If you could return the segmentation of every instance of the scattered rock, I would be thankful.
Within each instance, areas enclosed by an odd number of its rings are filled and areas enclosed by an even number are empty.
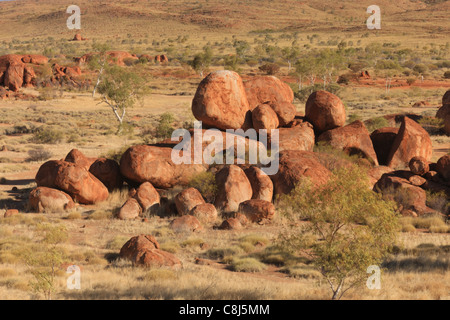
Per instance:
[[[129,198],[124,204],[121,208],[117,216],[118,219],[123,220],[130,220],[138,218],[142,213],[142,209],[139,204],[137,200],[133,198]]]
[[[144,212],[156,213],[158,211],[160,204],[160,195],[150,182],[143,182],[135,192],[135,194],[131,196],[136,199]]]
[[[39,213],[59,213],[67,211],[73,209],[75,206],[75,204],[70,196],[66,193],[62,191],[55,189],[44,187],[38,187],[31,191],[29,198],[29,204],[32,209]]]
[[[237,230],[242,229],[242,225],[238,219],[234,218],[229,218],[225,220],[224,220],[220,226],[219,227],[220,230]]]
[[[159,244],[153,236],[149,235],[140,235],[130,239],[121,249],[119,256],[124,259],[131,260],[135,265],[147,267],[164,267],[162,266],[177,268],[181,267],[181,261],[171,253],[161,250]]]
[[[205,223],[211,223],[215,222],[218,216],[218,215],[217,211],[214,205],[209,203],[204,203],[197,205],[193,208],[190,210],[189,215],[191,215],[197,218],[200,222]]]
[[[184,215],[182,216],[177,218],[172,221],[169,226],[173,231],[177,233],[194,232],[199,232],[203,230],[203,228],[201,224],[197,218],[191,215]]]
[[[242,202],[239,206],[239,212],[245,215],[251,222],[262,223],[272,220],[275,215],[275,206],[271,202],[263,200],[252,199]]]
[[[14,216],[19,214],[19,211],[16,209],[7,209],[4,214],[4,218],[6,218]]]
[[[428,161],[424,158],[419,156],[418,156],[411,158],[411,159],[409,163],[409,167],[412,173],[416,175],[420,175],[421,176],[425,174],[430,170]]]
[[[177,208],[178,213],[181,215],[187,215],[192,209],[198,205],[206,203],[202,196],[200,192],[197,189],[193,188],[189,188],[182,191],[175,196],[175,204]]]

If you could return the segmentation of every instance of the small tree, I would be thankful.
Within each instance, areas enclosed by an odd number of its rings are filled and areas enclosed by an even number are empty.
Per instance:
[[[123,122],[127,109],[133,107],[135,103],[142,99],[147,92],[144,79],[136,73],[117,66],[113,66],[107,69],[103,79],[98,88],[98,92],[102,95],[102,102],[107,104],[111,108],[119,123],[118,134],[122,131]]]
[[[211,64],[212,59],[213,55],[212,50],[210,47],[207,46],[203,48],[203,53],[198,54],[194,56],[194,58],[190,63],[191,67],[203,78],[204,72]]]
[[[327,184],[320,187],[315,187],[308,181],[303,181],[288,195],[281,198],[280,203],[282,210],[298,226],[298,220],[303,219],[308,221],[299,227],[295,227],[280,235],[280,244],[285,248],[298,251],[310,258],[311,262],[327,281],[332,292],[332,299],[339,299],[351,288],[362,283],[367,276],[367,268],[372,265],[379,265],[388,252],[394,242],[397,229],[397,216],[395,212],[396,205],[392,202],[384,201],[381,196],[368,188],[365,172],[357,166],[347,169],[338,169]]]
[[[106,44],[94,44],[93,49],[99,52],[93,56],[89,61],[88,65],[90,70],[94,70],[98,72],[96,83],[93,90],[92,95],[94,97],[98,87],[100,83],[104,72],[108,67],[109,66],[108,61],[108,56],[107,51],[111,48]]]
[[[26,255],[26,263],[29,268],[35,280],[30,283],[34,291],[44,295],[45,299],[51,300],[53,295],[56,290],[56,284],[55,282],[58,270],[60,269],[65,257],[64,251],[60,247],[61,244],[67,241],[68,235],[64,226],[56,225],[42,224],[37,226],[37,234],[42,237],[41,244],[42,250],[30,252]]]

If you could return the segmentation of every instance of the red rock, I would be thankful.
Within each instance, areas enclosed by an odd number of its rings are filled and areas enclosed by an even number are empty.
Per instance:
[[[184,215],[182,216],[177,218],[172,221],[169,226],[173,231],[177,233],[192,232],[198,232],[203,230],[203,228],[201,224],[197,218],[191,215]]]
[[[147,267],[162,267],[164,266],[177,268],[181,266],[181,261],[172,254],[161,250],[159,244],[153,236],[149,235],[140,235],[130,239],[121,249],[119,256],[125,259],[131,260],[135,265]]]
[[[346,125],[345,124],[346,116],[345,107],[341,100],[335,95],[326,91],[321,90],[315,92],[310,95],[306,103],[305,110],[305,116],[308,121],[311,122],[316,132],[322,132]]]
[[[411,158],[411,159],[409,163],[409,167],[412,173],[414,173],[416,175],[422,175],[426,174],[430,170],[428,161],[424,158],[419,156]]]
[[[395,201],[405,209],[415,211],[419,216],[425,214],[431,213],[434,211],[426,206],[426,192],[421,188],[410,183],[411,182],[407,179],[414,175],[409,172],[400,171],[396,171],[388,174],[384,174],[374,187],[374,191],[380,192],[388,198]]]
[[[278,128],[279,124],[278,116],[274,110],[267,104],[261,104],[252,110],[252,118],[253,128],[256,130],[260,130],[264,129],[269,131],[267,132],[270,133],[270,130]]]
[[[271,176],[274,186],[274,195],[285,194],[289,193],[302,179],[308,178],[316,187],[327,183],[332,173],[320,163],[318,157],[315,153],[306,151],[295,151],[285,150],[280,153],[279,162],[279,170],[275,175]]]
[[[4,214],[4,218],[6,218],[20,214],[18,213],[20,212],[16,209],[7,209]]]
[[[256,199],[268,201],[272,201],[273,195],[273,185],[272,181],[269,176],[262,171],[262,170],[257,167],[251,166],[253,167],[248,168],[244,171],[251,185],[252,189],[252,199]]]
[[[357,155],[369,160],[373,165],[378,166],[378,160],[368,131],[363,122],[358,120],[346,126],[330,130],[323,133],[318,137],[317,141],[331,145],[332,147],[343,151],[350,155]]]
[[[450,104],[450,89],[446,91],[442,98],[442,105]]]
[[[206,170],[207,166],[196,164],[181,164],[175,165],[171,160],[172,148],[159,147],[144,145],[138,145],[130,148],[124,153],[120,161],[120,170],[123,177],[137,183],[150,182],[154,187],[163,189],[170,188],[177,185],[186,185],[191,179],[195,175]]]
[[[89,172],[91,173],[103,183],[108,189],[110,191],[121,188],[123,184],[123,180],[120,172],[120,168],[117,162],[113,160],[104,158],[99,158],[92,163],[89,168]]]
[[[75,200],[82,204],[94,204],[106,200],[109,194],[107,189],[101,181],[84,168],[69,162],[62,161],[58,164],[58,168],[54,182],[57,188],[67,192]]]
[[[314,131],[312,125],[308,122],[302,122],[290,128],[278,128],[279,138],[279,151],[288,150],[309,151],[313,151],[315,143],[315,136]]]
[[[448,114],[450,114],[450,102],[449,102],[440,107],[436,114],[436,118],[445,119]]]
[[[229,218],[225,220],[224,220],[220,226],[219,227],[220,230],[237,230],[242,229],[242,225],[238,219],[234,218]]]
[[[89,170],[91,166],[97,159],[98,158],[89,158],[85,156],[82,152],[77,149],[72,149],[67,155],[64,161],[73,163],[88,170]]]
[[[262,223],[273,219],[275,215],[275,209],[274,204],[268,201],[262,200],[251,199],[240,203],[239,208],[239,212],[243,214],[252,222]]]
[[[279,126],[284,127],[282,126],[286,126],[294,120],[297,112],[296,107],[289,101],[279,101],[281,102],[275,101],[277,102],[271,102],[270,106],[276,113],[278,117],[279,121]]]
[[[249,106],[242,81],[241,77],[236,73],[232,71],[223,70],[210,73],[207,77],[202,80],[198,87],[192,102],[192,111],[196,119],[203,122],[203,125],[221,129],[237,129],[248,126],[249,116]]]
[[[136,191],[137,192],[133,196],[139,203],[143,210],[144,211],[148,211],[151,213],[156,213],[159,208],[160,204],[160,195],[150,182],[143,182]]]
[[[189,214],[189,213],[192,209],[198,205],[206,203],[202,196],[200,192],[197,189],[193,188],[189,188],[182,191],[175,196],[175,204],[177,208],[177,210],[180,215],[184,215]]]
[[[368,175],[370,184],[370,188],[373,189],[374,185],[380,180],[383,174],[393,172],[393,169],[389,167],[385,166],[375,166],[377,167],[373,167],[368,170]]]
[[[252,199],[252,187],[247,177],[242,169],[235,165],[224,166],[220,171],[216,173],[216,182],[218,189],[215,201],[215,207],[222,211],[225,213],[236,212],[241,202]]]
[[[419,101],[415,103],[412,106],[412,108],[416,108],[425,107],[430,105],[430,103],[426,101]]]
[[[373,144],[374,149],[377,155],[378,161],[380,165],[387,165],[389,154],[392,148],[392,146],[399,131],[399,128],[391,127],[386,127],[379,129],[375,130],[370,136]]]
[[[448,114],[447,114],[444,120],[444,130],[447,135],[450,135],[450,113]]]
[[[412,185],[422,187],[427,181],[426,179],[418,175],[412,175],[412,176],[408,178],[408,180]]]
[[[293,92],[289,85],[274,76],[257,76],[252,78],[244,83],[245,90],[249,105],[250,110],[252,110],[261,104],[275,104],[285,102],[292,103],[294,98]]]
[[[433,150],[432,147],[432,143],[429,135],[419,124],[405,116],[404,118],[398,134],[395,139],[387,162],[389,166],[395,169],[407,167],[411,158],[418,156],[422,157],[427,161],[431,160]]]
[[[218,216],[217,210],[216,209],[214,205],[209,203],[203,203],[196,206],[190,210],[189,215],[191,215],[197,218],[200,222],[205,223],[211,223],[215,222]]]
[[[36,175],[35,180],[38,187],[42,186],[50,188],[57,188],[55,181],[60,166],[64,164],[64,161],[55,160],[52,160],[45,162],[39,169]]]
[[[441,157],[437,162],[436,170],[439,174],[445,181],[450,182],[450,155],[445,155]]]
[[[133,198],[129,198],[124,204],[121,208],[117,216],[118,219],[123,220],[130,220],[138,218],[142,213],[142,209],[139,204],[137,200]]]
[[[70,196],[66,193],[62,191],[55,189],[44,187],[37,187],[30,193],[29,198],[29,204],[32,209],[39,213],[50,213],[54,212],[58,213],[67,211],[73,209],[75,206],[75,204]]]
[[[22,86],[23,85],[24,73],[25,64],[21,62],[10,62],[9,66],[4,75],[4,86],[9,88],[10,90],[15,92],[19,90]]]

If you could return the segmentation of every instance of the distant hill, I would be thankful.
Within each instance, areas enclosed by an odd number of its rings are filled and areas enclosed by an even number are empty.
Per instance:
[[[149,1],[131,0],[108,1],[104,0],[80,0],[75,2],[82,9],[82,35],[91,38],[105,39],[120,36],[141,38],[145,36],[151,38],[178,35],[206,35],[213,38],[215,34],[246,34],[251,31],[256,32],[263,30],[286,31],[339,32],[364,32],[367,17],[366,8],[375,3],[380,6],[382,13],[382,27],[381,34],[411,34],[447,38],[450,33],[449,19],[450,13],[450,1],[436,0],[376,0],[343,0],[339,1],[331,0],[202,0],[194,1],[172,0],[153,0]],[[75,32],[66,28],[66,21],[69,16],[65,9],[75,1],[69,0],[21,0],[0,2],[0,40],[25,39],[53,37],[58,38],[71,38]]]

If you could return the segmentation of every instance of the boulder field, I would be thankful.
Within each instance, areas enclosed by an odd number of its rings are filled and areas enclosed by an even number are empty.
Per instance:
[[[173,217],[169,227],[176,233],[202,232],[211,227],[224,230],[238,230],[252,223],[271,223],[277,216],[277,196],[290,193],[302,180],[308,179],[316,188],[326,184],[336,168],[351,166],[354,162],[314,148],[320,144],[358,158],[357,163],[366,168],[370,183],[367,187],[399,203],[399,212],[404,215],[417,216],[436,213],[427,203],[427,191],[440,192],[450,198],[450,155],[443,156],[435,163],[431,163],[432,145],[428,133],[410,116],[392,116],[393,125],[370,132],[361,120],[345,125],[346,116],[344,105],[336,95],[322,90],[311,94],[306,104],[305,117],[297,116],[290,87],[275,77],[259,76],[244,82],[237,73],[225,70],[213,72],[201,81],[192,102],[192,111],[196,119],[202,121],[205,127],[215,128],[218,135],[224,138],[235,135],[225,129],[279,129],[279,149],[276,159],[279,169],[272,175],[265,174],[261,165],[236,162],[232,164],[205,164],[175,163],[172,157],[174,146],[179,142],[165,141],[152,145],[135,145],[126,150],[118,163],[111,159],[87,157],[75,148],[62,160],[49,160],[41,166],[36,176],[37,188],[30,193],[30,208],[37,212],[60,212],[74,210],[81,205],[95,205],[107,199],[111,191],[128,187],[128,198],[117,211],[116,218],[124,220],[144,219],[150,214]],[[119,254],[137,265],[178,267],[182,264],[175,256],[161,250],[153,236],[140,235],[129,240]],[[190,185],[192,179],[201,175],[208,175],[214,178],[214,196],[206,197],[202,188],[195,188]],[[213,143],[205,139],[197,147],[203,152]],[[248,147],[253,138],[241,137],[243,144]],[[398,198],[405,193],[409,198]],[[192,145],[183,152],[191,151]],[[191,145],[196,140],[191,136]]]

